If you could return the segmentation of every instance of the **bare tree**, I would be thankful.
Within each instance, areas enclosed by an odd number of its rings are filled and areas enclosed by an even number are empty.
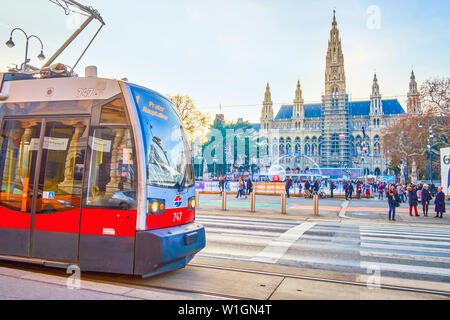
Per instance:
[[[209,128],[211,120],[209,114],[205,114],[196,109],[194,103],[190,97],[186,95],[183,96],[178,94],[174,96],[166,95],[174,104],[179,114],[185,130],[192,143],[197,137],[201,141],[205,141],[207,131]]]
[[[422,107],[424,113],[432,113],[437,116],[448,116],[450,109],[450,78],[435,78],[426,80],[422,85],[420,89],[421,93],[421,97]]]

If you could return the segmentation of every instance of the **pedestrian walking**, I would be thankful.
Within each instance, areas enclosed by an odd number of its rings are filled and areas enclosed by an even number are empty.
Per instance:
[[[333,198],[334,193],[334,189],[336,188],[332,180],[330,183],[330,190],[331,198]]]
[[[236,197],[236,198],[240,198],[241,196],[245,196],[246,199],[248,197],[245,194],[245,183],[241,176],[239,179],[238,186],[238,191]]]
[[[247,194],[251,194],[253,191],[253,183],[250,177],[247,180],[246,186],[247,190]]]
[[[307,179],[305,183],[305,198],[309,198],[310,196],[310,183],[308,179]]]
[[[221,194],[223,193],[225,184],[225,180],[223,176],[220,176],[219,185],[219,189]]]
[[[434,183],[432,182],[431,181],[430,188],[430,192],[433,197],[435,196],[437,192],[438,192]]]
[[[418,203],[417,192],[416,187],[415,185],[411,185],[411,186],[407,188],[408,192],[409,213],[411,217],[412,215],[412,210],[414,207],[415,216],[419,216],[418,213],[417,207]]]
[[[426,183],[423,187],[421,194],[422,206],[424,216],[427,216],[428,214],[429,205],[431,198],[431,194],[428,189],[429,187]]]
[[[316,194],[317,195],[320,188],[319,184],[317,180],[317,178],[314,182],[313,186],[313,190],[314,194]]]
[[[400,199],[394,185],[392,185],[391,188],[386,194],[387,199],[389,207],[389,221],[393,220],[394,222],[395,220],[395,214],[396,206],[397,208],[400,204]]]
[[[358,181],[356,186],[356,190],[357,198],[360,199],[361,197],[361,185],[359,181]]]
[[[292,180],[288,177],[287,176],[285,183],[285,188],[288,199],[290,197],[289,190],[292,186]]]
[[[352,199],[352,194],[354,190],[354,188],[352,183],[350,180],[348,187],[348,196],[351,201]]]
[[[379,201],[380,199],[383,200],[384,188],[384,186],[381,182],[378,187],[379,197]]]
[[[442,192],[442,187],[438,187],[437,192],[435,199],[435,206],[436,218],[438,217],[442,218],[445,211],[445,195],[443,191]]]

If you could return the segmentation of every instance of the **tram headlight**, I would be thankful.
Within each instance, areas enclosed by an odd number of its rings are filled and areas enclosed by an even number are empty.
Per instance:
[[[163,214],[165,209],[165,199],[149,198],[147,200],[147,215],[154,214]]]
[[[158,210],[158,201],[157,203],[156,201],[152,203],[151,208],[152,213],[156,213]]]
[[[192,210],[195,209],[196,203],[195,197],[192,197],[188,199],[188,210]]]

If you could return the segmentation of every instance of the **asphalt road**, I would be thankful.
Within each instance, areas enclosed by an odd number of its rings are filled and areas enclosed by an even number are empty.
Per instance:
[[[256,262],[278,266],[287,266],[303,269],[312,269],[364,275],[378,274],[382,277],[390,277],[450,283],[450,229],[447,225],[425,224],[415,220],[414,226],[403,224],[373,223],[373,220],[347,220],[343,223],[335,223],[272,219],[232,216],[197,214],[197,220],[206,227],[207,246],[197,256],[219,259],[223,261],[239,261]],[[422,216],[414,219],[427,219]]]

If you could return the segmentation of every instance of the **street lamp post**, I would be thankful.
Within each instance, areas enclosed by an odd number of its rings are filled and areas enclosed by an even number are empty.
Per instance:
[[[429,171],[430,183],[431,183],[433,178],[432,167],[432,143],[433,133],[432,126],[430,122],[430,120],[428,120],[429,128],[429,146],[428,144],[429,150]],[[418,128],[422,128],[423,126],[422,122],[419,122],[418,126],[420,127]]]
[[[18,30],[24,33],[26,39],[25,56],[25,60],[22,66],[22,71],[27,71],[27,63],[29,62],[28,55],[28,45],[29,41],[31,38],[35,38],[40,42],[41,46],[41,51],[39,55],[36,57],[41,61],[45,59],[45,57],[43,53],[43,44],[40,38],[34,35],[32,35],[28,36],[25,31],[20,28],[13,28],[10,34],[10,39],[6,42],[6,46],[10,48],[14,47],[16,45],[15,44],[12,39],[12,34],[13,36],[14,31]]]
[[[429,154],[430,160],[429,158],[430,164],[430,182],[431,184],[433,179],[432,164],[432,141],[433,135],[432,126],[430,123],[429,130]]]

